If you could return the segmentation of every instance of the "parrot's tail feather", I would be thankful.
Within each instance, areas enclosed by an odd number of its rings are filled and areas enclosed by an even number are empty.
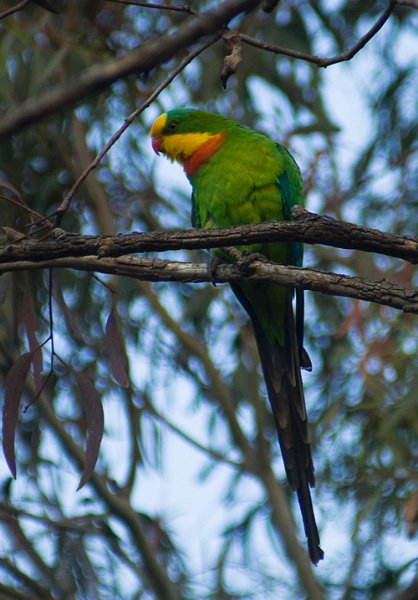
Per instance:
[[[288,481],[292,490],[296,491],[301,512],[311,560],[315,565],[325,556],[320,546],[320,541],[314,513],[310,490],[315,484],[314,469],[309,442],[306,412],[300,370],[300,366],[296,372],[296,386],[292,384],[286,370],[282,367],[280,371],[282,382],[281,388],[278,393],[271,384],[271,367],[280,359],[282,366],[289,357],[281,347],[277,345],[273,347],[268,345],[265,339],[261,348],[259,338],[260,333],[257,331],[256,335],[269,398],[272,408]],[[277,358],[272,362],[271,354]],[[277,379],[277,370],[273,377]]]
[[[284,350],[278,345],[271,347],[264,338],[262,347],[260,344],[263,333],[256,330],[256,336],[269,398],[272,408],[287,477],[290,487],[296,492],[301,512],[311,560],[315,565],[325,556],[320,546],[320,541],[314,513],[310,490],[315,484],[314,469],[309,442],[306,412],[300,370],[296,374],[296,386],[293,386],[285,369],[280,370],[282,382],[279,393],[272,384],[271,370],[280,359],[282,365],[288,358]],[[277,366],[273,378],[277,380]],[[272,361],[272,355],[277,357]]]
[[[315,565],[325,556],[320,546],[320,541],[311,498],[310,488],[315,486],[314,470],[309,441],[307,418],[300,368],[310,368],[310,360],[302,344],[300,333],[295,325],[292,304],[292,292],[288,289],[286,293],[285,345],[269,341],[260,325],[251,305],[238,286],[232,285],[233,290],[251,317],[269,398],[277,431],[287,477],[291,489],[296,492],[301,512],[311,560]]]
[[[315,518],[309,485],[305,479],[297,491],[297,495],[304,525],[305,534],[308,542],[309,555],[313,564],[317,565],[319,561],[324,558],[324,553],[320,546],[320,540]]]

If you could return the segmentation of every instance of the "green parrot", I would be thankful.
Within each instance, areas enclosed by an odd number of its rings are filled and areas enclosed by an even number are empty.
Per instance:
[[[192,226],[200,228],[220,227],[291,219],[291,206],[304,204],[301,174],[291,154],[282,146],[263,134],[244,127],[224,116],[193,109],[181,108],[168,111],[157,118],[151,128],[153,150],[181,164],[192,186]],[[233,291],[251,318],[289,485],[297,494],[303,520],[311,560],[315,565],[323,558],[310,491],[315,484],[313,463],[309,443],[306,410],[300,368],[311,370],[310,360],[303,346],[303,290],[296,290],[296,309],[294,314],[292,302],[295,290],[272,283],[239,283],[231,284]],[[301,266],[304,249],[300,243],[266,243],[241,246],[239,250],[256,252],[279,264]]]

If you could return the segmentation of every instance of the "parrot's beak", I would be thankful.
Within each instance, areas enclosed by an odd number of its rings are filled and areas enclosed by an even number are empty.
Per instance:
[[[152,147],[155,153],[158,154],[162,151],[162,143],[163,143],[161,138],[152,136]]]
[[[162,135],[165,124],[167,120],[167,115],[168,114],[164,113],[158,117],[154,122],[151,128],[150,132],[152,140],[152,147],[155,153],[158,154],[161,152],[164,152]]]

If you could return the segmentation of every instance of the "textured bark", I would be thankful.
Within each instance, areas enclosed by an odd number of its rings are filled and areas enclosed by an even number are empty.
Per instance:
[[[85,257],[73,257],[39,261],[22,261],[0,265],[0,272],[31,269],[54,268],[70,268],[78,270],[99,272],[131,277],[147,281],[208,282],[221,283],[236,281],[273,281],[277,283],[319,292],[329,295],[349,297],[376,303],[398,309],[406,313],[418,313],[418,290],[403,287],[383,279],[376,281],[342,274],[328,273],[315,270],[284,266],[255,259],[249,264],[218,265],[215,278],[210,275],[206,264],[184,263],[154,259],[142,259],[130,257],[99,258],[95,255]]]
[[[49,238],[40,242],[32,238],[19,239],[20,234],[9,229],[3,228],[9,241],[0,250],[0,264],[18,261],[42,261],[65,257],[97,256],[102,257],[118,256],[141,252],[161,252],[169,250],[223,247],[260,242],[298,241],[310,244],[321,244],[340,248],[367,251],[403,259],[413,263],[418,263],[418,239],[406,236],[401,236],[337,220],[331,217],[318,215],[296,207],[293,212],[296,220],[292,222],[268,222],[255,225],[247,225],[236,227],[214,228],[203,230],[183,230],[159,232],[122,234],[115,236],[84,236],[55,229]]]

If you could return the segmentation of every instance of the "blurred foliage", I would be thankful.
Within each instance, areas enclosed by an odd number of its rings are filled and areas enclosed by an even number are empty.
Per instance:
[[[260,472],[246,471],[243,451],[232,436],[224,407],[230,401],[255,454],[266,451],[282,479],[283,473],[249,324],[226,286],[159,284],[66,271],[53,273],[54,371],[35,403],[36,382],[29,378],[17,436],[18,481],[13,482],[2,466],[0,570],[2,584],[25,598],[157,598],[129,518],[137,518],[149,545],[180,598],[302,598],[305,583],[297,578],[280,543],[260,460]],[[61,226],[73,232],[109,234],[189,226],[189,192],[168,164],[151,156],[147,130],[158,113],[175,106],[191,105],[226,114],[287,144],[298,159],[305,178],[308,208],[399,234],[417,235],[416,59],[411,49],[416,36],[417,12],[398,6],[378,35],[351,62],[324,69],[244,45],[241,65],[224,90],[219,79],[225,48],[220,40],[191,63],[128,130],[79,190]],[[416,568],[406,536],[404,507],[416,489],[418,415],[416,393],[418,383],[416,318],[383,307],[311,293],[307,303],[306,343],[314,360],[314,373],[305,378],[318,485],[315,500],[326,559],[316,572],[326,597],[355,600],[389,598],[408,584]],[[122,55],[142,41],[171,32],[189,17],[187,12],[132,6],[109,1],[56,1],[57,15],[34,2],[0,22],[0,114],[83,73],[84,69]],[[14,186],[31,208],[45,215],[53,211],[84,168],[119,126],[176,65],[182,54],[146,77],[130,77],[72,107],[28,127],[0,144],[0,179]],[[385,2],[281,1],[273,15],[259,11],[240,16],[233,24],[248,35],[320,56],[332,56],[352,45],[382,13]],[[0,277],[5,297],[0,307],[0,373],[2,382],[15,359],[27,350],[31,331],[41,343],[50,334],[49,273],[32,272]],[[306,251],[308,266],[378,279],[384,277],[410,287],[417,280],[411,265],[371,255],[318,247]],[[105,409],[105,434],[93,482],[75,495],[87,428],[75,372],[94,380]],[[211,544],[196,558],[196,544],[175,516],[184,495],[201,498],[200,485],[222,514],[214,521]],[[110,374],[104,330],[115,297],[132,381],[130,389],[119,387]],[[160,506],[170,507],[169,499],[142,499],[161,487],[146,489],[153,470],[163,480],[180,480],[172,510],[159,515]],[[29,217],[10,202],[10,189],[0,195],[0,225],[24,231]],[[202,475],[191,491],[183,489],[182,469]],[[33,304],[37,324],[25,325],[22,296]],[[44,376],[51,367],[51,343],[42,347]],[[176,466],[170,456],[177,444],[188,444]],[[192,523],[197,530],[207,528],[203,509]],[[181,253],[183,259],[200,259],[205,254]],[[351,92],[342,100],[338,85]],[[215,470],[221,483],[212,491]],[[199,11],[215,4],[201,1]]]

